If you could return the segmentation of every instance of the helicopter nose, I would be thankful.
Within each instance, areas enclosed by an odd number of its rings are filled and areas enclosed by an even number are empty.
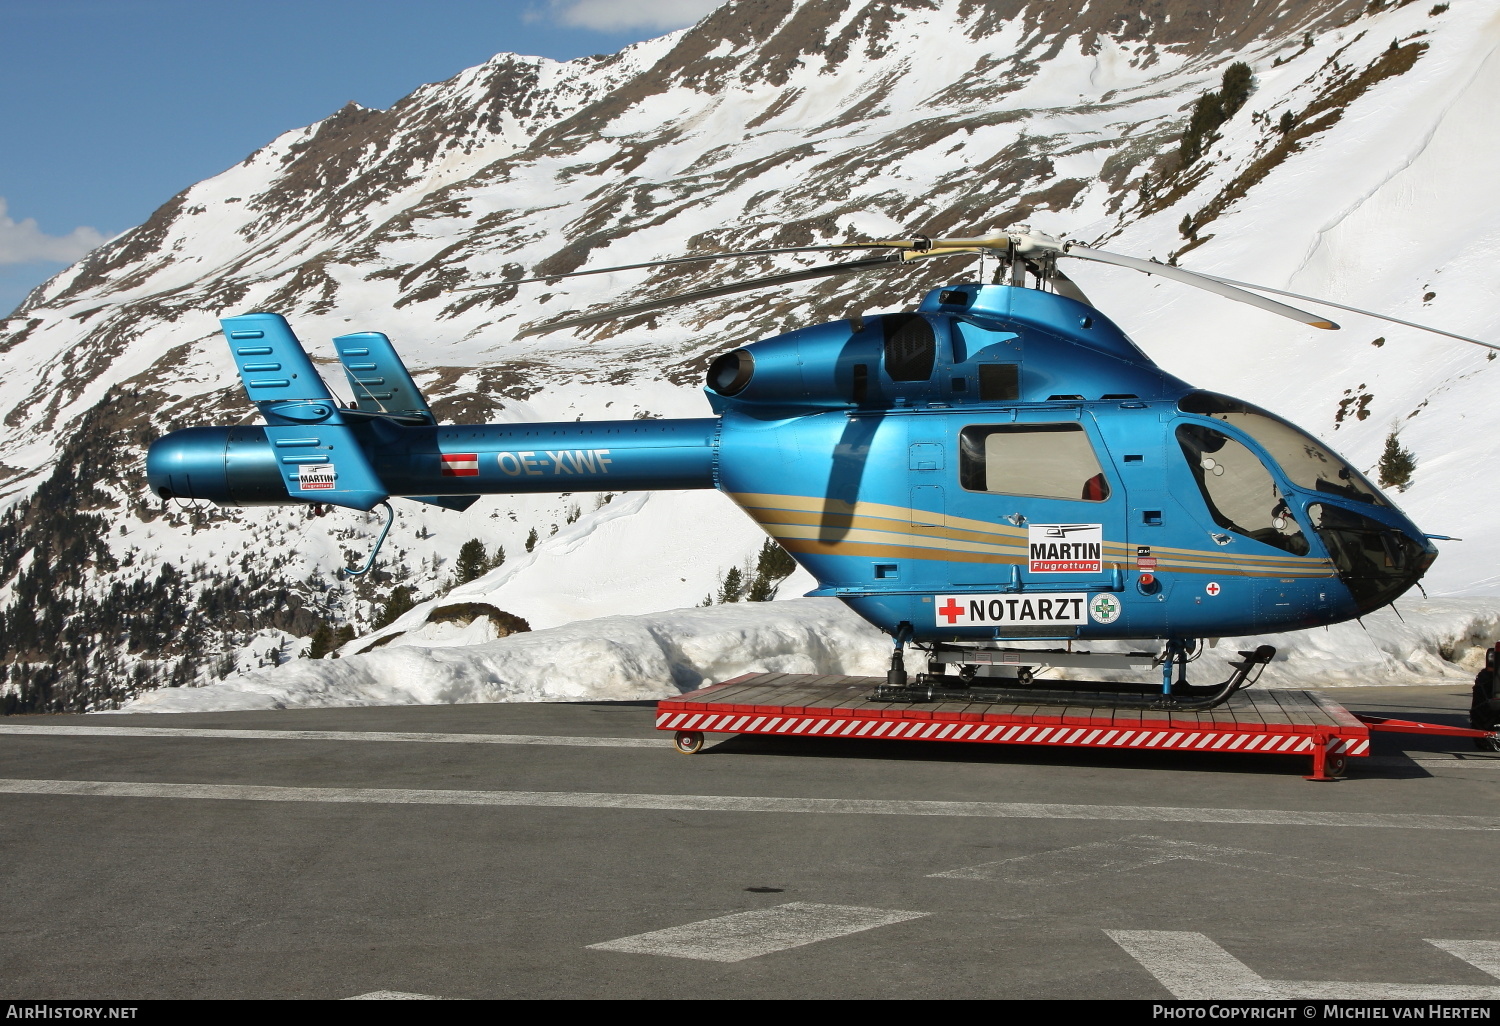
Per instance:
[[[1360,614],[1385,606],[1418,583],[1436,558],[1437,550],[1414,526],[1406,529],[1394,527],[1333,503],[1321,503],[1309,508],[1313,521],[1336,566],[1341,580],[1348,589]]]

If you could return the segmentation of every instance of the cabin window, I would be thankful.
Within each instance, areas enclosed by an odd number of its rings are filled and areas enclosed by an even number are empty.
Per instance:
[[[1207,391],[1197,391],[1184,396],[1178,405],[1182,411],[1210,417],[1227,423],[1245,432],[1264,448],[1292,482],[1300,487],[1375,505],[1387,504],[1375,486],[1314,438],[1280,418],[1242,401]]]
[[[1301,528],[1275,484],[1273,477],[1255,454],[1244,444],[1207,426],[1188,424],[1177,428],[1177,438],[1214,522],[1222,528],[1297,555],[1306,555],[1310,548]]]
[[[979,425],[964,428],[960,434],[960,481],[965,490],[1083,501],[1105,501],[1111,492],[1096,454],[1082,426],[1075,422],[1059,424]]]

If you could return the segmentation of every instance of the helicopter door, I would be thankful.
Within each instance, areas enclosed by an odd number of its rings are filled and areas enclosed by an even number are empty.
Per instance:
[[[911,523],[913,527],[942,528],[946,526],[945,506],[942,479],[945,461],[944,447],[940,441],[913,441],[909,447],[909,468],[911,472]]]
[[[963,425],[958,432],[958,486],[948,505],[950,533],[965,543],[950,567],[953,583],[1005,586],[1018,580],[1026,590],[1057,592],[1091,591],[1110,587],[1114,579],[1113,558],[1105,552],[1106,541],[1116,542],[1125,513],[1125,496],[1106,461],[1102,460],[1091,417],[1062,421],[1049,409],[1048,420]]]
[[[946,582],[943,546],[947,523],[945,490],[946,478],[946,455],[941,434],[945,426],[941,418],[911,417],[908,434],[909,519],[914,539],[923,539],[923,548],[932,548],[933,558],[912,562],[901,578],[905,584],[920,587],[941,588]]]

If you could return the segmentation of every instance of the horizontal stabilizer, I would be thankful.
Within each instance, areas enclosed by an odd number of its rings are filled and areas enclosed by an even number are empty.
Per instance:
[[[454,496],[406,496],[412,501],[436,506],[461,512],[469,508],[481,496],[477,495],[458,495]]]
[[[436,423],[431,411],[387,336],[378,332],[362,332],[335,337],[334,344],[360,411],[368,413],[423,418],[429,424]]]

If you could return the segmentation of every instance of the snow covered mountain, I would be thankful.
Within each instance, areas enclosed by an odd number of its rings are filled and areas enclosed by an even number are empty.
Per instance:
[[[399,346],[441,418],[461,422],[702,415],[701,372],[711,355],[802,323],[910,306],[928,287],[974,273],[949,262],[871,281],[833,280],[518,341],[521,327],[610,300],[629,301],[797,264],[790,258],[634,272],[458,293],[458,286],[697,252],[893,234],[970,233],[1015,222],[1217,274],[1370,307],[1479,337],[1500,338],[1494,267],[1500,247],[1500,128],[1489,109],[1500,90],[1500,6],[1493,1],[1267,0],[1215,7],[1172,0],[1094,0],[1078,12],[1041,0],[733,0],[694,27],[605,56],[562,63],[507,54],[415,92],[385,112],[352,106],[273,141],[240,164],[173,197],[148,220],[47,282],[0,325],[0,630],[7,708],[104,707],[154,685],[192,683],[295,656],[320,623],[366,629],[395,586],[432,598],[446,591],[459,545],[476,537],[508,558],[483,581],[486,597],[541,629],[589,616],[692,606],[760,548],[760,532],[714,494],[487,498],[462,514],[403,504],[378,580],[350,584],[333,571],[369,549],[374,521],[341,511],[316,521],[295,510],[165,509],[144,491],[143,445],[165,429],[251,417],[215,318],[262,308],[284,313],[315,353],[348,330],[385,330]],[[1429,577],[1429,590],[1450,594],[1500,591],[1489,511],[1500,499],[1486,452],[1500,420],[1487,399],[1497,371],[1481,349],[1349,315],[1343,333],[1323,333],[1130,272],[1086,266],[1075,272],[1085,290],[1172,373],[1281,411],[1369,467],[1395,426],[1419,463],[1403,504],[1430,531],[1458,535]],[[1237,60],[1255,73],[1243,109],[1195,136],[1203,155],[1181,167],[1180,144],[1196,106]]]

